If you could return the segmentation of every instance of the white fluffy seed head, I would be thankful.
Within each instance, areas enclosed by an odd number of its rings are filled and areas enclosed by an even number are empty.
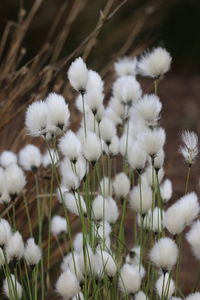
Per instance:
[[[155,186],[155,179],[153,183],[152,172],[152,165],[150,165],[145,169],[145,173],[144,171],[141,176],[142,182],[143,184],[147,184],[152,187],[154,184]],[[160,184],[164,176],[164,171],[161,167],[157,173],[157,175],[154,169],[154,178],[158,177],[158,181]]]
[[[4,151],[1,153],[0,160],[0,165],[5,168],[11,164],[16,164],[17,162],[17,156],[14,152],[10,151]]]
[[[163,149],[161,149],[157,154],[155,158],[154,159],[154,167],[156,170],[160,170],[163,166],[164,162],[165,154]]]
[[[22,190],[24,187],[26,183],[26,179],[23,171],[19,166],[15,164],[10,164],[5,170],[5,174],[7,189],[8,194],[14,199]]]
[[[116,175],[113,181],[113,187],[115,196],[119,199],[123,199],[128,195],[130,188],[130,181],[128,177],[125,173],[121,172]]]
[[[104,198],[109,197],[111,197],[113,193],[113,188],[111,180],[107,177],[104,176],[101,180],[99,186],[99,192],[102,196],[103,195]]]
[[[184,299],[186,300],[199,300],[200,298],[200,292],[197,292],[193,293],[189,295]]]
[[[89,70],[88,73],[88,79],[87,83],[86,90],[89,91],[92,89],[98,90],[97,91],[102,93],[104,88],[104,83],[99,74],[96,72],[92,70]]]
[[[181,139],[183,143],[183,147],[182,145],[179,150],[182,155],[187,163],[190,165],[194,164],[196,160],[196,158],[199,152],[198,145],[198,137],[196,133],[188,131],[184,131],[181,135]]]
[[[141,58],[138,63],[138,65],[139,73],[144,76],[151,77],[155,79],[158,79],[162,77],[165,73],[169,71],[172,59],[169,53],[163,48],[159,47],[154,49],[153,50],[152,52],[148,52],[143,56]]]
[[[160,113],[162,108],[162,104],[159,99],[159,97],[153,94],[148,94],[150,95],[145,95],[137,101],[135,105],[134,106],[138,115],[144,120],[145,124],[149,127],[154,127],[157,125],[158,121],[160,118]]]
[[[100,137],[104,140],[107,145],[110,145],[111,142],[113,137],[116,135],[116,128],[111,120],[105,117],[101,120],[99,127],[100,131]]]
[[[140,288],[141,284],[141,277],[137,269],[133,266],[129,264],[124,264],[121,269],[120,272],[118,286],[119,284],[119,288],[123,294],[127,295],[131,294],[135,294]]]
[[[122,156],[127,156],[130,148],[132,147],[133,143],[133,139],[131,135],[129,133],[127,136],[126,129],[125,131],[121,137],[120,136],[119,145],[119,149]]]
[[[65,131],[69,123],[70,114],[69,112],[68,105],[67,105],[63,96],[56,93],[50,93],[46,99],[47,108],[48,112],[48,122],[51,126],[55,126],[56,128],[56,132],[57,134],[61,134],[64,130]]]
[[[132,248],[129,253],[126,257],[126,262],[130,264],[137,265],[141,264],[140,263],[140,255],[141,251],[139,246],[136,246]]]
[[[163,221],[165,213],[164,211],[157,207],[155,207],[152,213],[152,209],[150,209],[144,218],[143,223],[143,227],[148,230],[155,232],[162,232],[163,228],[164,228]],[[141,219],[139,219],[139,227],[141,223]],[[140,215],[139,218],[141,218]]]
[[[125,111],[125,105],[116,97],[112,96],[109,102],[109,103],[108,107],[112,109],[120,118],[123,118]]]
[[[56,283],[56,289],[58,293],[59,294],[64,298],[67,300],[72,298],[72,297],[76,296],[79,291],[80,291],[80,287],[77,278],[69,269],[67,270],[61,274]]]
[[[142,291],[140,291],[136,294],[135,295],[135,300],[149,300],[148,296]]]
[[[90,162],[95,163],[100,157],[102,153],[101,144],[100,140],[96,134],[92,132],[87,132],[87,134],[83,147],[83,153],[85,158]]]
[[[40,259],[41,261],[42,253],[41,248],[35,243],[34,238],[29,238],[26,243],[24,253],[24,257],[27,264],[27,265],[34,266],[39,263]]]
[[[62,154],[68,157],[71,161],[75,163],[81,155],[82,153],[82,146],[80,141],[76,135],[73,131],[70,130],[60,139],[59,148]]]
[[[68,78],[70,82],[70,83],[75,90],[80,92],[83,93],[85,92],[88,81],[88,71],[87,67],[85,63],[81,57],[77,58],[71,63],[71,64],[68,71]]]
[[[143,184],[141,184],[141,188],[139,185],[134,187],[130,193],[130,196],[129,201],[131,209],[141,214],[146,214],[151,207],[152,205],[152,192],[151,188],[147,185]]]
[[[165,237],[166,238],[162,238],[156,242],[150,252],[149,256],[151,261],[158,267],[165,271],[170,271],[176,263],[177,262],[178,254],[178,248],[176,244],[171,238]]]
[[[62,171],[62,182],[65,187],[66,187],[69,192],[74,191],[72,192],[76,191],[80,184],[80,181],[78,177],[73,171],[69,170],[68,169],[68,173],[67,171],[66,173]]]
[[[83,234],[84,233],[80,232],[76,234],[74,239],[73,244],[75,252],[80,253],[83,249]]]
[[[115,126],[121,126],[122,124],[122,119],[112,108],[108,107],[107,107],[104,112],[104,116],[112,121]]]
[[[24,147],[24,148],[20,150],[19,155],[19,162],[21,166],[22,166],[24,170],[30,170],[34,171],[38,169],[40,166],[42,161],[42,157],[39,148],[34,145],[30,144],[29,144]]]
[[[186,238],[192,249],[192,251],[195,257],[199,260],[200,260],[200,222],[199,220],[194,223],[189,231],[186,235]]]
[[[146,161],[147,157],[146,153],[138,142],[137,141],[133,143],[132,146],[129,147],[128,152],[128,161],[132,169],[137,170],[140,172],[145,166]]]
[[[84,200],[82,196],[77,193],[71,194],[73,193],[65,193],[64,196],[64,202],[68,210],[73,214],[77,215],[86,214],[86,205]]]
[[[133,102],[137,101],[141,96],[142,92],[139,82],[136,80],[134,76],[120,76],[115,82],[113,86],[113,93],[114,97],[118,98],[121,102],[129,106],[131,106]]]
[[[47,105],[45,102],[41,101],[37,101],[29,105],[29,106],[26,112],[25,123],[27,129],[30,135],[35,136],[42,136],[46,134],[47,132],[48,118],[48,114]]]
[[[56,236],[64,232],[67,232],[67,224],[66,219],[60,216],[56,215],[55,217],[54,215],[51,221],[51,230],[52,234]]]
[[[119,139],[117,135],[113,136],[113,137],[110,144],[108,148],[109,154],[112,156],[117,156],[119,153]]]
[[[101,251],[100,249],[99,254],[99,255],[102,261],[103,267],[104,272],[111,278],[112,278],[116,275],[117,271],[117,266],[113,257],[113,255],[111,255],[106,251]]]
[[[119,215],[118,207],[117,206],[115,201],[111,198],[104,198],[103,196],[99,195],[93,201],[92,206],[94,218],[97,220],[105,220],[110,223],[115,223]]]
[[[59,156],[58,152],[53,149],[49,149],[49,152],[47,149],[46,151],[42,156],[42,164],[44,168],[47,168],[51,166],[52,164],[52,160],[54,165],[56,165],[59,161]]]
[[[3,283],[3,291],[7,298],[12,299],[10,300],[15,299],[15,294],[17,297],[17,299],[22,299],[22,288],[21,284],[17,281],[16,277],[12,274],[8,275],[10,276],[7,276]]]
[[[155,287],[156,287],[156,291],[160,298],[161,300],[162,296],[164,299],[170,299],[173,294],[175,290],[175,284],[173,280],[170,276],[169,273],[164,274],[166,275],[161,275],[156,282]]]
[[[172,185],[172,184],[171,180],[167,179],[165,179],[163,183],[160,185],[160,189],[161,197],[163,202],[166,203],[171,199],[173,190]]]
[[[7,220],[1,218],[0,221],[0,245],[1,247],[6,245],[12,234],[11,227]]]
[[[21,259],[24,253],[24,243],[21,234],[17,231],[13,234],[12,234],[7,243],[6,248],[6,254],[8,261],[15,259],[19,260],[20,259]]]
[[[141,134],[139,138],[141,145],[146,153],[152,157],[156,157],[156,156],[163,147],[165,143],[166,137],[165,130],[162,128],[155,129],[151,130],[148,130],[142,133]]]
[[[124,57],[120,59],[114,64],[115,71],[117,75],[117,76],[121,76],[128,75],[135,76],[136,74],[137,59],[135,58]]]
[[[95,89],[91,89],[89,90],[88,90],[84,97],[84,99],[86,103],[93,113],[95,115],[96,115],[98,111],[101,107],[103,103],[104,96],[101,91],[99,91]]]

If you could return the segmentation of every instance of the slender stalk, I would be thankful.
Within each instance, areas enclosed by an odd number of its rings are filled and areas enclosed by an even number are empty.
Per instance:
[[[189,164],[188,167],[187,175],[186,179],[185,190],[185,194],[187,194],[188,190],[189,182],[191,171],[191,164]]]

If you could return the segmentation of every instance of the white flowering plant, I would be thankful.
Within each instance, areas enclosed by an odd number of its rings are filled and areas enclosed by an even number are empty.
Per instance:
[[[77,93],[75,103],[82,116],[79,129],[75,132],[70,129],[70,111],[67,102],[62,95],[50,93],[46,99],[33,102],[27,109],[25,119],[26,128],[29,135],[43,140],[47,150],[42,154],[40,149],[34,145],[29,144],[22,148],[18,154],[5,150],[0,157],[0,202],[4,207],[0,221],[0,260],[3,294],[10,299],[55,299],[75,300],[90,299],[178,300],[176,299],[199,300],[200,294],[196,289],[199,283],[200,277],[193,293],[184,298],[179,279],[184,228],[191,226],[186,236],[195,257],[200,260],[200,221],[196,220],[199,215],[200,207],[196,193],[189,190],[190,172],[198,154],[198,138],[196,133],[187,131],[182,133],[182,145],[179,150],[188,165],[188,171],[182,197],[172,204],[168,205],[172,197],[172,184],[170,179],[165,176],[164,167],[166,133],[159,125],[162,104],[158,95],[159,82],[170,68],[171,62],[171,55],[164,48],[156,48],[151,52],[147,52],[140,58],[122,58],[115,63],[116,79],[113,85],[111,98],[105,106],[104,82],[98,73],[88,69],[86,64],[81,57],[73,61],[67,73],[70,84]],[[18,232],[18,217],[15,209],[21,200],[24,204],[29,237],[24,244],[24,231]],[[138,74],[153,78],[154,93],[143,95],[141,84],[137,78]],[[131,235],[132,247],[127,244],[126,227],[131,227]],[[34,194],[33,200],[35,204],[34,215],[30,209],[29,193]],[[48,172],[48,179],[44,185],[43,170]],[[34,178],[34,188],[27,184],[30,178]],[[37,227],[33,226],[33,218],[37,220]],[[60,267],[59,271],[55,270],[55,265]]]

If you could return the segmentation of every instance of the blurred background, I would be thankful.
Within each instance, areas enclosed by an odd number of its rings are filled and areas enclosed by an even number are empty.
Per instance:
[[[113,63],[117,58],[126,55],[130,56],[141,55],[146,48],[151,48],[155,46],[163,46],[170,52],[173,58],[172,68],[159,85],[159,95],[163,104],[163,109],[161,125],[165,127],[167,134],[166,157],[166,176],[173,180],[174,193],[173,200],[182,195],[187,169],[178,152],[178,148],[180,140],[180,132],[184,129],[195,130],[199,136],[200,120],[199,116],[200,102],[200,40],[199,36],[200,20],[200,2],[196,0],[102,0],[96,1],[88,0],[9,0],[0,2],[0,128],[0,150],[9,150],[18,151],[24,143],[33,142],[26,134],[24,127],[24,113],[28,105],[33,101],[45,97],[50,90],[62,93],[69,102],[72,112],[72,127],[77,128],[80,117],[73,104],[74,94],[68,83],[66,73],[71,62],[76,56],[83,56],[90,68],[100,72],[106,82],[106,100],[110,95],[112,82],[115,78]],[[185,293],[191,292],[190,286],[193,282],[198,270],[190,249],[186,248],[183,258],[182,283]],[[200,195],[198,187],[200,163],[198,162],[192,169],[190,184],[190,190],[194,190]],[[152,92],[152,80],[139,78],[145,92]],[[128,239],[130,233],[127,227]]]

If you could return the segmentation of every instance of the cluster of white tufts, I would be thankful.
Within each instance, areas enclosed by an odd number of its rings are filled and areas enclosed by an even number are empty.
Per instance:
[[[115,64],[116,79],[109,94],[110,98],[105,95],[104,82],[98,73],[89,69],[81,57],[72,62],[67,73],[70,83],[76,94],[75,104],[81,116],[79,129],[68,128],[70,115],[67,103],[62,95],[51,93],[44,99],[30,104],[26,112],[26,127],[30,135],[34,137],[42,136],[47,147],[43,155],[35,145],[29,144],[20,150],[18,156],[7,150],[0,155],[0,203],[7,203],[22,194],[30,228],[31,218],[24,188],[26,183],[25,172],[31,171],[29,175],[34,177],[36,194],[38,223],[38,246],[35,242],[35,235],[29,227],[31,236],[24,245],[22,235],[4,219],[0,219],[0,266],[8,265],[12,262],[19,264],[24,260],[26,281],[28,277],[28,270],[33,270],[33,279],[41,281],[41,289],[44,297],[44,289],[55,286],[55,292],[65,300],[100,299],[175,300],[182,296],[178,284],[181,244],[181,236],[185,228],[191,225],[186,237],[196,258],[200,260],[200,221],[197,221],[200,209],[197,194],[189,190],[189,175],[198,153],[198,136],[193,132],[186,131],[182,135],[182,144],[180,151],[189,167],[185,192],[179,200],[168,206],[173,194],[172,182],[165,174],[164,168],[166,133],[159,123],[163,106],[158,93],[158,83],[170,68],[171,56],[165,49],[158,47],[138,58],[121,58]],[[16,273],[6,272],[3,289],[7,297],[11,299],[10,281],[14,281],[13,290],[16,299],[21,299],[24,293],[32,294],[30,282],[25,286],[22,279],[18,284],[18,269],[14,269]],[[154,91],[149,94],[144,94],[137,75],[154,78]],[[57,279],[56,283],[52,283],[51,272],[58,262],[52,254],[53,250],[61,256],[61,272]],[[131,235],[132,248],[127,247],[126,232],[130,228]],[[187,296],[187,300],[198,300],[199,292]],[[39,265],[42,274],[35,273]],[[35,299],[37,292],[29,299]],[[44,252],[40,246],[44,244]],[[44,241],[45,233],[48,238]]]

